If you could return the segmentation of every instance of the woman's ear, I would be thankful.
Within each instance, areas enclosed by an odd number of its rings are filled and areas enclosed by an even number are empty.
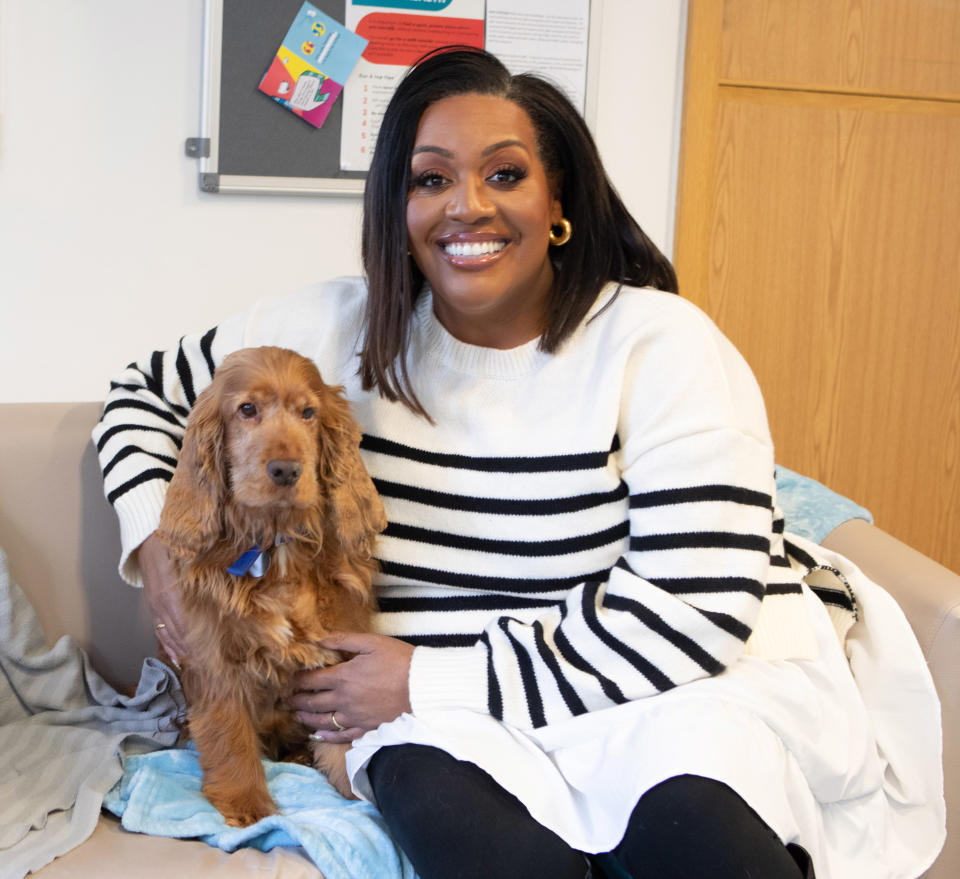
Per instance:
[[[221,509],[226,497],[227,477],[225,470],[224,437],[225,432],[220,410],[220,394],[215,382],[199,395],[189,416],[179,461],[168,490],[157,533],[177,558],[193,557],[212,546],[221,534]]]
[[[552,226],[556,226],[564,216],[562,201],[564,174],[562,170],[558,170],[550,173],[548,176],[548,182],[550,190],[551,201],[550,222]]]
[[[324,385],[321,394],[321,427],[319,441],[319,476],[322,484],[327,486],[336,533],[344,551],[353,558],[371,558],[375,536],[388,525],[381,501],[359,453],[361,434],[350,412],[349,404],[342,395],[342,388]]]
[[[557,226],[563,218],[563,209],[559,198],[554,198],[551,203],[550,222],[551,226]]]

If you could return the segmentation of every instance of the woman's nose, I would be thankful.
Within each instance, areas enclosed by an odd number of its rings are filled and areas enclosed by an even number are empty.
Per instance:
[[[495,211],[495,207],[489,198],[482,180],[467,178],[458,182],[449,189],[449,198],[445,211],[448,217],[470,223],[492,216]]]

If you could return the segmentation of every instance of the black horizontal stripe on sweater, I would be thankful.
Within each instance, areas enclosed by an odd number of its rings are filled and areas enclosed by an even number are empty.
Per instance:
[[[530,557],[556,556],[576,553],[609,545],[629,537],[629,522],[624,522],[616,526],[591,534],[551,540],[525,541],[480,538],[395,523],[390,523],[382,534],[392,538],[408,540],[427,545],[444,547],[502,555]]]
[[[723,612],[706,610],[702,608],[696,607],[696,610],[715,625],[722,630],[744,642],[746,642],[752,633],[752,629],[747,625],[732,615]]]
[[[775,595],[802,594],[802,586],[798,583],[776,583],[767,585],[766,592],[767,595]]]
[[[391,440],[364,434],[360,446],[362,450],[383,454],[424,464],[469,471],[508,473],[526,473],[571,472],[606,468],[610,454],[617,448],[616,439],[610,451],[522,457],[476,457],[459,454],[434,452],[409,446]]]
[[[739,549],[769,553],[770,543],[769,538],[758,535],[719,531],[697,531],[676,533],[654,534],[631,537],[630,550],[638,552],[681,549]]]
[[[178,449],[182,447],[182,437],[178,436],[163,428],[155,426],[146,426],[137,424],[126,423],[109,428],[98,440],[97,447],[98,452],[102,452],[104,448],[111,438],[119,434],[124,434],[130,431],[136,432],[141,431],[160,433],[169,438]]]
[[[109,503],[114,504],[116,500],[132,489],[144,483],[155,479],[159,479],[168,482],[172,479],[173,471],[156,468],[150,468],[140,473],[135,477],[125,482],[113,490],[106,496]]]
[[[754,595],[758,600],[763,598],[765,590],[765,584],[758,580],[738,576],[722,577],[656,578],[650,578],[649,582],[661,589],[673,595],[698,594],[718,594],[736,592],[744,592]]]
[[[486,575],[469,574],[405,564],[382,559],[377,559],[382,574],[415,583],[427,583],[445,586],[502,593],[542,593],[567,592],[582,582],[589,580],[606,581],[609,571],[597,571],[560,578],[515,578]]]
[[[161,462],[168,465],[172,468],[176,468],[177,464],[177,459],[171,456],[161,454],[145,450],[135,446],[127,445],[118,451],[113,457],[103,468],[103,478],[107,477],[112,470],[119,462],[132,455],[140,454],[144,454]]]
[[[421,633],[419,634],[404,634],[394,636],[398,639],[415,647],[419,646],[432,647],[470,647],[476,644],[480,639],[481,633],[472,634],[468,633]]]
[[[635,509],[668,506],[690,503],[713,502],[729,502],[766,509],[772,509],[772,500],[771,495],[736,486],[715,484],[675,489],[666,489],[634,494],[630,495],[630,508]]]
[[[429,597],[424,596],[414,597],[381,598],[378,602],[378,608],[381,613],[395,613],[422,612],[439,613],[481,610],[513,610],[529,608],[545,608],[556,607],[563,602],[559,599],[529,598],[511,594],[484,594],[482,595],[468,595]]]
[[[184,423],[175,415],[167,410],[140,399],[134,398],[121,398],[112,401],[105,406],[103,416],[115,410],[130,409],[143,411],[180,428],[184,428]],[[131,425],[131,429],[140,429],[140,425]]]
[[[648,582],[673,595],[694,594],[700,593],[718,594],[734,592],[746,592],[761,600],[765,592],[766,584],[760,581],[745,577],[729,576],[719,576],[715,577],[655,578],[648,578]],[[625,557],[621,557],[614,566],[626,571],[633,576],[640,577]]]
[[[464,512],[476,512],[494,515],[554,515],[593,509],[609,503],[620,502],[629,494],[624,481],[613,491],[591,493],[573,496],[542,499],[507,499],[467,496],[435,491],[375,478],[373,482],[381,497],[406,500],[433,507]]]
[[[858,614],[856,606],[847,593],[840,590],[824,587],[810,586],[811,590],[823,603],[839,607],[853,614]]]
[[[110,381],[110,386],[111,390],[123,390],[137,394],[144,392],[145,388],[149,389],[148,376],[140,371],[140,375],[144,377],[144,382],[138,383],[119,383],[115,381]],[[169,401],[165,401],[172,411],[181,417],[184,422],[188,418],[189,412],[185,407],[175,404]]]

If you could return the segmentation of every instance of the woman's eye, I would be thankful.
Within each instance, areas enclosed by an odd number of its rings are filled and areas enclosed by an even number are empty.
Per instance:
[[[520,168],[513,166],[507,166],[496,170],[491,174],[489,178],[492,182],[504,184],[513,184],[518,182],[526,177],[526,173]]]
[[[436,172],[426,172],[414,177],[414,186],[420,188],[435,188],[441,186],[447,182],[446,178],[442,175]]]
[[[310,420],[314,417],[315,413],[314,408],[310,407],[306,407],[302,413],[302,418],[305,420]]]
[[[238,407],[238,410],[243,418],[252,418],[256,416],[258,411],[256,405],[249,402],[245,402]]]

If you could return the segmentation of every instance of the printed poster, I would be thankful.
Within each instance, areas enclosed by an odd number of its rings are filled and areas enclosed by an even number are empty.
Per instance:
[[[584,114],[589,30],[590,0],[486,0],[486,49],[498,57],[513,74],[531,71],[547,78],[562,90],[580,112]]]
[[[308,2],[304,2],[282,42],[270,66],[259,85],[260,90],[316,128],[322,126],[356,63],[367,44],[367,40],[352,32]]]
[[[347,0],[345,17],[347,26],[368,42],[352,74],[344,97],[340,163],[342,170],[368,171],[382,115],[399,80],[410,65],[431,49],[456,44],[483,48],[485,0]]]

